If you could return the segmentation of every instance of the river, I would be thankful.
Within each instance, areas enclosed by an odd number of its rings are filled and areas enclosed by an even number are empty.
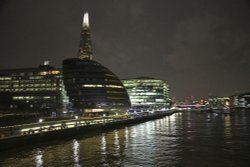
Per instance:
[[[250,167],[250,111],[237,111],[231,115],[221,115],[193,112],[188,112],[177,113],[160,119],[101,133],[94,133],[57,141],[53,141],[40,144],[34,144],[30,146],[25,146],[0,153],[0,166],[7,167],[65,167],[70,166],[74,167],[87,166],[106,166],[145,167],[157,166],[162,167],[219,167]]]

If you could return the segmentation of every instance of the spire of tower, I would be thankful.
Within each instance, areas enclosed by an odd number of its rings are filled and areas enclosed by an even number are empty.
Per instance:
[[[82,59],[88,60],[92,60],[93,53],[92,50],[92,46],[90,34],[89,21],[89,16],[88,12],[86,12],[83,17],[83,21],[82,25],[81,34],[80,44],[79,53],[79,58]]]
[[[89,16],[88,12],[86,12],[83,17],[83,25],[81,26],[88,28],[89,28]]]

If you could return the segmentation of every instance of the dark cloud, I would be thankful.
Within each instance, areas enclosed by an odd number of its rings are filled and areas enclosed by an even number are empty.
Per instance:
[[[248,73],[250,69],[250,4],[248,0],[237,1],[233,0],[193,0],[189,1],[177,0],[157,0],[157,2],[149,0],[129,0],[125,1],[113,0],[100,1],[96,0],[76,0],[72,1],[64,0],[56,0],[52,1],[46,0],[37,1],[27,0],[17,1],[11,0],[0,3],[0,37],[0,53],[1,57],[0,68],[10,68],[36,66],[46,59],[50,59],[55,66],[60,67],[63,59],[77,56],[82,15],[86,11],[90,12],[90,22],[95,59],[109,68],[121,78],[128,78],[140,76],[149,76],[166,80],[170,85],[172,97],[183,98],[190,95],[200,97],[206,97],[210,94],[217,95],[229,95],[237,92],[250,91],[249,84],[250,80]]]

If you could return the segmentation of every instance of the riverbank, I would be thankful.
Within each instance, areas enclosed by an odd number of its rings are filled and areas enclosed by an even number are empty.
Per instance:
[[[98,132],[109,129],[113,129],[128,125],[136,124],[152,120],[158,119],[163,117],[168,116],[174,113],[174,111],[165,111],[163,112],[149,113],[142,115],[134,115],[130,117],[126,118],[114,117],[110,117],[90,119],[75,119],[69,120],[48,122],[32,124],[28,124],[15,126],[4,127],[0,128],[1,137],[0,140],[0,150],[5,150],[13,148],[20,146],[28,145],[40,142],[51,140],[58,140],[63,139],[77,135],[84,134],[95,131]]]

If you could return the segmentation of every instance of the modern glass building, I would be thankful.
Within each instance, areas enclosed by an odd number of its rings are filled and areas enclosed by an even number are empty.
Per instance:
[[[83,20],[83,24],[81,32],[81,39],[79,53],[78,58],[73,58],[67,59],[63,61],[63,72],[65,88],[69,97],[70,102],[72,102],[74,108],[76,108],[83,112],[84,116],[95,116],[115,114],[124,114],[130,106],[130,103],[128,95],[122,83],[115,74],[105,67],[99,63],[92,60],[92,48],[91,43],[89,26],[88,13],[85,13]]]
[[[162,80],[151,78],[141,77],[143,78],[126,79],[122,80],[123,84],[128,92],[132,107],[132,108],[149,109],[157,109],[169,107],[170,105],[169,88],[166,82]]]
[[[63,82],[62,75],[62,71],[51,66],[46,61],[45,64],[37,68],[26,68],[18,69],[0,70],[0,108],[3,110],[10,110],[20,112],[37,112],[49,115],[53,112],[61,112],[64,106],[68,103],[68,99],[65,92]]]
[[[130,107],[130,103],[128,95],[123,85],[119,79],[108,69],[97,62],[90,60],[83,60],[75,58],[71,59],[67,59],[63,61],[64,82],[66,90],[71,102],[73,103],[74,107],[81,109],[85,115],[96,116],[102,114],[108,115],[122,112],[123,114]]]

